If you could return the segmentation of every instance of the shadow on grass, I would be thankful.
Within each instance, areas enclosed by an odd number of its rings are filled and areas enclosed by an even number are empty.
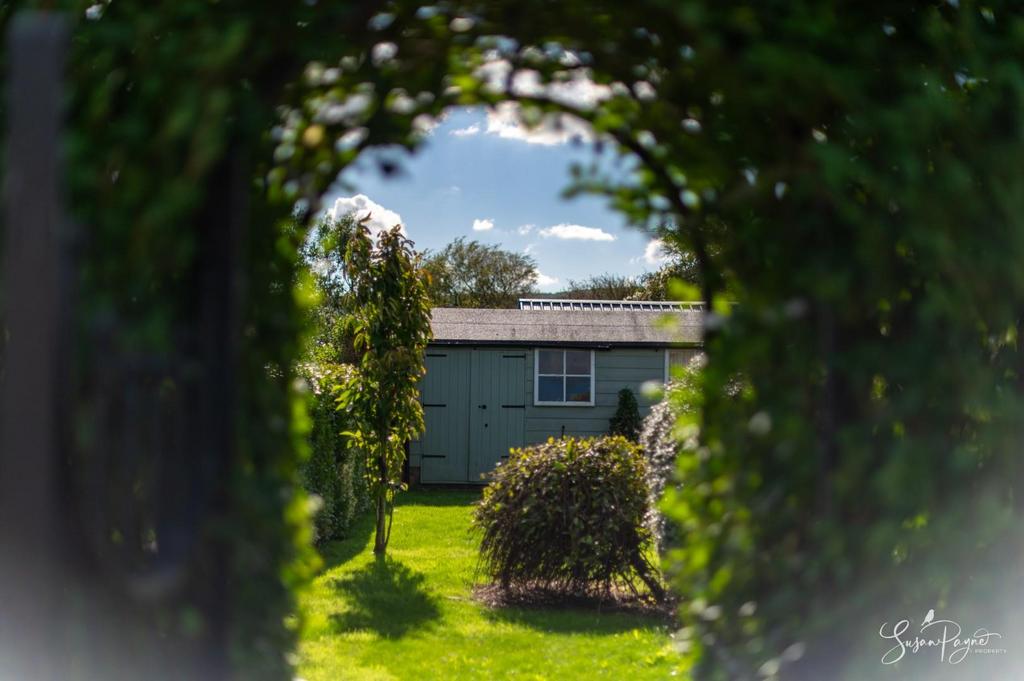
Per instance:
[[[401,638],[413,629],[422,629],[439,619],[441,614],[437,599],[424,589],[425,576],[390,558],[379,558],[357,571],[334,581],[332,585],[341,600],[349,607],[344,611],[331,615],[331,621],[337,631],[371,630],[386,638]]]
[[[326,571],[334,567],[348,562],[369,549],[375,531],[375,518],[373,509],[365,510],[355,517],[347,536],[342,539],[329,541],[319,547],[323,564],[322,571]],[[418,488],[398,495],[395,509],[411,506],[440,507],[450,507],[469,506],[480,500],[481,489],[468,489]]]
[[[322,571],[326,571],[336,566],[346,563],[365,551],[369,551],[375,528],[373,511],[364,511],[354,518],[347,536],[343,539],[329,541],[319,548],[320,554],[323,561]]]
[[[407,492],[400,493],[397,498],[396,507],[407,506],[449,507],[456,506],[468,506],[480,500],[483,488],[459,487],[454,488],[435,486],[421,486]]]
[[[555,633],[579,633],[595,635],[610,635],[633,630],[653,631],[670,627],[674,624],[675,609],[672,603],[656,603],[621,591],[610,594],[571,594],[560,591],[537,588],[522,590],[506,590],[493,584],[474,587],[474,598],[485,607],[485,617],[492,621],[509,623]]]
[[[594,635],[612,635],[634,630],[662,630],[670,624],[670,618],[662,615],[646,615],[633,612],[611,610],[603,611],[586,608],[564,608],[505,606],[500,608],[488,609],[484,615],[491,621],[509,623],[551,633],[587,634]]]

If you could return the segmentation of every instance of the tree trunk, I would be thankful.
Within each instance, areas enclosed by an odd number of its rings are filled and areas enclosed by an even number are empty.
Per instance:
[[[377,462],[378,466],[378,487],[376,505],[376,526],[374,548],[375,555],[382,556],[386,553],[387,545],[387,530],[386,526],[388,513],[387,505],[388,479],[386,459],[384,455],[380,455]]]
[[[643,557],[639,556],[635,556],[633,560],[633,566],[639,576],[644,583],[650,590],[652,595],[658,603],[664,603],[668,597],[665,589],[655,571]]]
[[[386,534],[387,508],[386,493],[386,488],[382,487],[378,493],[376,505],[376,527],[374,549],[375,555],[384,555],[387,549]]]

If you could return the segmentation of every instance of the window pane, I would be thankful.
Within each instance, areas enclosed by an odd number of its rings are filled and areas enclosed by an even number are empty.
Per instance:
[[[566,377],[566,384],[567,402],[587,402],[591,401],[590,388],[590,377]]]
[[[542,376],[538,378],[538,400],[542,402],[560,402],[564,401],[563,390],[563,377],[558,377]]]
[[[538,353],[539,369],[539,373],[544,374],[563,374],[563,352],[560,350],[540,350]]]
[[[694,358],[700,354],[698,350],[694,349],[672,349],[668,351],[669,366],[668,379],[671,380],[678,377]]]
[[[586,351],[570,350],[565,352],[566,358],[566,374],[577,374],[590,375],[590,352]]]
[[[669,359],[670,367],[685,367],[696,353],[696,351],[688,349],[683,350],[669,350]]]

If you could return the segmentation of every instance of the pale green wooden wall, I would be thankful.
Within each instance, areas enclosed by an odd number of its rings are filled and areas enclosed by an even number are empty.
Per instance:
[[[464,388],[470,381],[472,352],[467,348],[429,348],[426,354],[427,372],[420,384],[421,401],[424,405],[424,417],[428,427],[420,438],[410,443],[410,466],[421,466],[424,449],[428,452],[444,452],[448,455],[443,459],[432,458],[429,463],[436,478],[451,481],[465,480],[469,449],[470,392]]]
[[[641,407],[641,415],[646,416],[651,405],[640,388],[647,381],[663,381],[665,366],[665,349],[621,348],[595,351],[595,405],[582,407],[533,406],[533,378],[534,348],[504,348],[480,347],[480,351],[526,355],[521,389],[522,417],[510,414],[500,425],[501,431],[492,431],[494,437],[507,438],[512,446],[542,442],[550,437],[569,436],[586,437],[606,434],[617,405],[618,391],[625,387],[632,389]],[[427,352],[428,372],[422,383],[423,402],[448,404],[446,417],[438,418],[441,411],[434,407],[424,407],[428,430],[420,439],[410,443],[410,466],[431,466],[435,479],[442,478],[446,481],[478,481],[478,466],[474,463],[470,436],[472,419],[480,417],[472,400],[503,381],[487,372],[508,371],[508,363],[473,360],[473,348],[457,346],[432,346]],[[446,459],[422,460],[425,442],[427,450],[452,452]],[[504,391],[500,401],[512,402],[514,395]],[[486,374],[486,379],[479,382],[471,374],[474,368],[478,374]]]
[[[641,385],[648,380],[662,381],[664,377],[664,349],[625,349],[595,350],[594,362],[595,370],[595,405],[591,407],[565,407],[533,406],[533,365],[535,354],[532,350],[528,353],[525,391],[527,402],[525,439],[528,444],[545,441],[549,437],[560,437],[564,426],[564,435],[581,437],[602,435],[608,432],[609,420],[615,412],[619,391],[626,386],[633,391],[641,408],[641,416],[646,416],[651,404],[641,393]]]

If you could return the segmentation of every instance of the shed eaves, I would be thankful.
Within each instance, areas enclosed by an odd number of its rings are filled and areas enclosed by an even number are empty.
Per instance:
[[[433,308],[432,313],[432,330],[435,344],[531,345],[544,343],[561,345],[654,346],[691,346],[701,344],[703,312],[699,310],[683,310],[671,312],[629,311],[538,311],[511,309]],[[661,321],[667,317],[677,321],[666,327]]]

